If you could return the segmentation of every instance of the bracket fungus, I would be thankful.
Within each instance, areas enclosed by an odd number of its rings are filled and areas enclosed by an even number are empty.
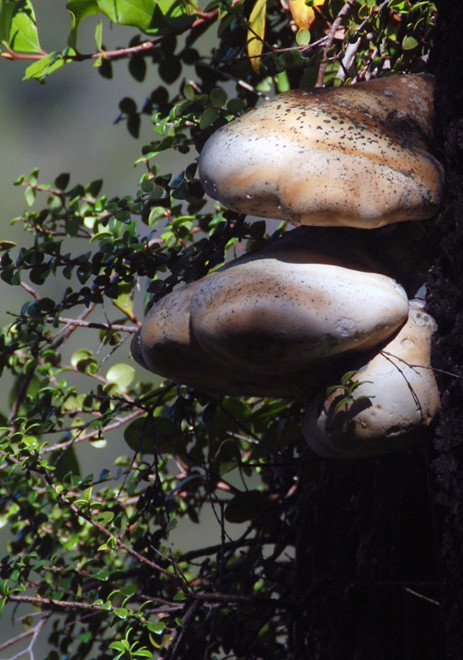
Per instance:
[[[277,96],[219,129],[206,142],[199,159],[199,177],[206,192],[232,210],[252,215],[284,219],[299,224],[326,226],[341,225],[369,229],[400,221],[425,219],[436,214],[442,193],[443,172],[441,166],[430,152],[433,122],[433,77],[428,75],[404,75],[367,81],[354,86],[291,91]]]
[[[434,374],[430,366],[431,337],[437,327],[433,318],[423,310],[422,301],[411,301],[408,321],[382,350],[352,376],[351,391],[346,395],[346,387],[337,388],[327,396],[323,395],[309,405],[304,422],[303,432],[309,446],[321,456],[336,458],[358,458],[382,454],[408,447],[430,426],[439,409],[439,395]]]
[[[403,221],[427,219],[436,213],[442,195],[443,169],[431,152],[433,113],[433,77],[419,74],[373,80],[350,87],[296,91],[280,95],[216,131],[205,144],[199,160],[199,175],[206,192],[233,210],[312,226],[295,229],[199,280],[174,290],[151,308],[132,342],[132,355],[142,366],[174,381],[216,394],[270,396],[309,401],[303,432],[309,445],[322,456],[341,458],[381,454],[407,446],[433,421],[439,406],[438,390],[430,365],[430,340],[436,324],[415,301],[409,304],[406,293],[368,247],[375,241],[366,240],[390,230],[360,231]],[[346,384],[345,379],[327,397],[322,385],[357,367]]]
[[[307,397],[307,388],[319,383],[322,374],[346,354],[369,351],[392,335],[407,317],[408,303],[405,291],[390,276],[366,270],[373,267],[372,260],[355,253],[355,237],[345,230],[338,230],[331,240],[327,234],[334,230],[302,228],[288,233],[257,252],[246,255],[199,280],[173,291],[152,307],[133,341],[132,351],[138,362],[156,373],[205,390],[224,394],[279,396],[285,398]],[[319,253],[312,245],[313,236],[319,236]],[[344,251],[352,256],[341,257],[341,244]]]

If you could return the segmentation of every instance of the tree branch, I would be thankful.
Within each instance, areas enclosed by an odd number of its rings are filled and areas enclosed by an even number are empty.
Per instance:
[[[322,87],[328,61],[328,52],[332,45],[336,32],[340,25],[343,19],[349,12],[357,0],[347,0],[333,22],[327,35],[325,41],[322,51],[323,53],[323,59],[320,65],[316,82],[315,87]]]

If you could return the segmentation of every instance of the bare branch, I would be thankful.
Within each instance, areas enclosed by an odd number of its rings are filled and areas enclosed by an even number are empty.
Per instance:
[[[335,34],[343,19],[349,12],[357,0],[347,0],[334,20],[326,37],[322,52],[323,52],[323,59],[320,65],[317,79],[315,87],[322,87],[328,61],[328,53],[334,40]]]

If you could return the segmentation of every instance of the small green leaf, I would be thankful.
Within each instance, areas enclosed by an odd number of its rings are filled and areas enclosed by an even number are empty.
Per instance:
[[[347,406],[353,402],[353,401],[352,397],[348,396],[341,398],[336,404],[335,409],[335,413],[338,413],[341,409],[342,407]]]
[[[135,369],[129,365],[122,363],[116,364],[111,367],[106,374],[106,379],[111,382],[118,386],[119,389],[123,391],[127,389],[135,377]]]
[[[91,352],[87,349],[80,349],[73,354],[71,358],[71,365],[79,371],[84,373],[93,374],[98,371],[98,365],[97,361]]]
[[[346,372],[341,378],[341,384],[344,386],[346,386],[352,378],[357,372],[357,370],[353,370]]]
[[[118,641],[112,642],[109,646],[111,649],[122,652],[129,651],[130,647],[128,642],[125,640],[121,641]]]
[[[159,635],[163,633],[166,627],[166,626],[165,622],[159,621],[153,624],[148,624],[147,627],[149,631],[155,634],[159,634]]]
[[[28,186],[25,190],[24,195],[25,201],[28,206],[33,206],[35,200],[36,194],[35,190],[32,188]]]
[[[58,52],[52,52],[35,62],[26,69],[23,80],[36,79],[43,83],[46,77],[63,66],[68,60],[65,59],[65,54]]]
[[[227,100],[227,96],[224,90],[218,87],[216,87],[211,91],[210,96],[210,100],[213,106],[219,108],[225,105]]]
[[[101,20],[96,23],[95,32],[94,37],[98,52],[102,50],[102,42],[103,28],[103,24]]]
[[[1,241],[0,242],[0,251],[6,251],[16,246],[16,243],[9,241],[3,240]]]
[[[405,36],[403,40],[402,41],[402,46],[403,50],[407,50],[406,51],[415,49],[418,45],[418,42],[414,37],[410,36]]]
[[[215,108],[209,107],[202,114],[200,118],[200,129],[203,130],[207,128],[213,124],[217,120],[218,116],[218,112]]]
[[[309,45],[311,39],[311,35],[310,31],[304,28],[300,29],[299,29],[296,35],[296,41],[297,45],[301,46],[305,46]]]
[[[99,13],[98,4],[96,0],[69,0],[66,6],[67,10],[71,13],[72,21],[70,34],[68,38],[68,45],[75,49],[77,40],[77,32],[79,24],[85,17]]]
[[[68,173],[63,173],[56,177],[56,178],[54,183],[57,188],[62,191],[66,190],[70,180],[70,174]]]
[[[105,511],[107,512],[101,512],[95,515],[94,514],[94,519],[99,523],[105,526],[109,524],[113,519],[114,517],[114,513],[110,511]]]

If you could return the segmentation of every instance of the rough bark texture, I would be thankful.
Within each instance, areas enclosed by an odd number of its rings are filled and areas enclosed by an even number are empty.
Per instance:
[[[449,373],[440,375],[441,407],[440,419],[434,439],[435,455],[432,462],[434,496],[439,522],[440,565],[442,593],[441,618],[444,626],[446,642],[446,658],[463,658],[463,442],[463,182],[463,54],[462,41],[463,5],[460,0],[442,0],[438,3],[439,17],[431,68],[437,79],[436,102],[438,143],[442,146],[443,158],[447,171],[447,197],[441,226],[439,251],[430,274],[428,294],[429,311],[435,316],[439,327],[433,351],[433,366]]]
[[[437,320],[439,328],[434,340],[433,365],[437,369],[441,400],[441,413],[433,437],[420,443],[410,451],[370,461],[348,463],[326,461],[306,488],[306,500],[294,525],[298,535],[296,551],[297,583],[294,592],[295,611],[299,613],[292,621],[291,658],[378,660],[382,659],[433,660],[444,658],[459,660],[463,657],[463,277],[463,3],[459,0],[441,0],[429,69],[437,78],[436,105],[437,114],[436,149],[447,169],[447,192],[442,220],[435,235],[422,250],[427,253],[430,249],[433,262],[428,278],[428,309]]]

